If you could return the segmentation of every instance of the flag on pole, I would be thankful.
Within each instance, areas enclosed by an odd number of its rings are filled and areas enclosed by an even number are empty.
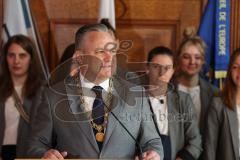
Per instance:
[[[35,44],[37,50],[38,56],[42,70],[46,79],[48,78],[49,72],[46,61],[45,56],[42,49],[39,44],[40,44],[36,32],[33,22],[30,9],[28,0],[4,0],[3,2],[4,6],[3,27],[3,43],[5,43],[8,39],[10,37],[17,34],[22,34],[31,38]]]
[[[99,22],[103,19],[108,19],[109,23],[111,24],[114,29],[116,29],[115,16],[115,4],[114,0],[100,0],[99,11],[99,19],[98,17]]]
[[[218,1],[220,0],[209,0],[202,18],[198,32],[199,36],[206,42],[207,46],[205,58],[206,60],[206,64],[207,64],[204,69],[204,73],[208,73],[208,75],[212,75],[210,74],[209,74],[212,69],[213,73],[213,77],[209,77],[213,82],[214,84],[220,86],[218,87],[222,88],[222,83],[224,78],[226,77],[227,71],[230,55],[230,0]]]

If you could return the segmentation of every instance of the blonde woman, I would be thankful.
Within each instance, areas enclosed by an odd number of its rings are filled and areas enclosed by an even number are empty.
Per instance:
[[[218,91],[218,89],[205,80],[199,75],[205,62],[205,50],[206,46],[204,42],[200,37],[196,35],[193,29],[189,28],[184,31],[184,38],[179,47],[179,49],[176,55],[176,64],[177,64],[174,81],[178,89],[179,90],[184,92],[190,94],[196,109],[198,123],[200,128],[200,132],[203,133],[205,114],[214,94]]]

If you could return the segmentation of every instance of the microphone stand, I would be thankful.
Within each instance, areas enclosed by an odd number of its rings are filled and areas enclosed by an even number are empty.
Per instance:
[[[124,129],[128,134],[136,143],[137,148],[139,153],[138,156],[139,154],[139,160],[143,160],[143,156],[142,158],[143,153],[142,148],[138,141],[137,140],[130,132],[118,118],[110,109],[110,107],[109,109],[105,103],[104,102],[104,106],[107,108],[108,112],[110,112],[113,116],[119,123]]]

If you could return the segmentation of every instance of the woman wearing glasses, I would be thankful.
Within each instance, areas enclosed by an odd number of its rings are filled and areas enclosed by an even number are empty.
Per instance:
[[[175,88],[169,82],[174,72],[173,54],[171,50],[165,47],[160,46],[153,49],[149,52],[148,56],[147,69],[149,85],[146,88],[149,97],[149,101],[150,107],[153,113],[153,117],[155,124],[156,129],[158,133],[162,140],[164,151],[164,160],[197,159],[202,151],[201,144],[201,138],[197,124],[195,112],[191,98],[186,94],[180,91],[175,90]]]

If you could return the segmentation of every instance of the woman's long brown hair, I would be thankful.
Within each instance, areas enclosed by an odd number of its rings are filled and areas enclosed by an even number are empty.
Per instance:
[[[14,87],[10,72],[8,66],[7,59],[6,59],[8,52],[9,49],[12,44],[17,44],[23,48],[31,57],[30,64],[28,70],[28,75],[24,85],[23,86],[22,94],[23,94],[25,98],[26,98],[30,97],[34,95],[41,85],[42,80],[41,79],[41,73],[39,62],[37,59],[37,53],[34,45],[30,38],[27,37],[23,35],[16,35],[10,38],[4,46],[3,51],[1,58],[0,79],[1,82],[0,87],[0,99],[1,101],[5,101],[8,97],[12,95]]]
[[[232,67],[237,57],[240,56],[240,48],[239,48],[235,50],[231,56],[228,68],[227,76],[225,82],[222,93],[222,99],[224,104],[229,108],[233,110],[236,104],[236,98],[237,88],[232,78]]]

